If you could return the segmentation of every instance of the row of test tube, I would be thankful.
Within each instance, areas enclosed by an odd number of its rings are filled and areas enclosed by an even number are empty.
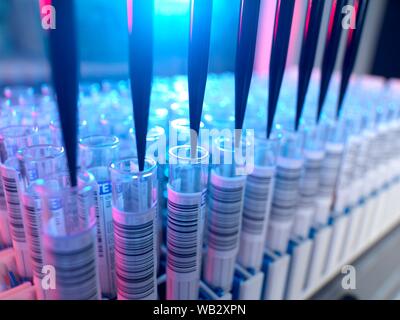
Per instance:
[[[311,231],[348,210],[399,175],[397,164],[399,124],[398,84],[385,85],[380,81],[362,78],[352,84],[349,100],[340,120],[334,120],[328,105],[319,126],[314,124],[312,107],[306,109],[301,129],[294,133],[291,123],[292,114],[290,92],[283,92],[273,135],[269,140],[264,138],[265,96],[265,79],[254,78],[246,120],[246,128],[254,130],[254,135],[246,135],[241,143],[221,137],[211,140],[214,149],[201,140],[195,152],[191,151],[187,115],[187,92],[182,78],[160,79],[155,84],[147,145],[148,151],[144,172],[139,172],[136,157],[128,84],[124,82],[105,82],[100,85],[82,85],[80,100],[79,184],[71,188],[51,88],[43,85],[40,96],[31,88],[5,88],[1,112],[0,147],[1,162],[0,225],[1,246],[14,248],[18,275],[22,281],[33,280],[39,299],[97,299],[101,298],[136,299],[160,299],[157,287],[157,276],[166,272],[166,299],[198,299],[200,279],[214,290],[231,291],[236,263],[252,272],[261,270],[265,248],[284,254],[292,237],[308,238]],[[232,103],[232,75],[210,76],[201,128],[232,129],[234,121]],[[235,154],[249,151],[254,147],[253,170],[244,174],[243,163],[236,162]],[[234,161],[223,161],[214,165],[213,157],[215,150]],[[156,146],[161,141],[168,151],[163,162]],[[179,140],[172,144],[167,137],[175,130]],[[52,270],[55,276],[55,286],[50,285]],[[308,103],[313,106],[312,93]],[[364,96],[357,94],[360,89]]]

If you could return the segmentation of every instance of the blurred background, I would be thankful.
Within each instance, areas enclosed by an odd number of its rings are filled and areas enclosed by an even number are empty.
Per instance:
[[[77,18],[82,80],[95,80],[101,78],[127,78],[127,43],[126,0],[86,0],[77,2]],[[0,84],[5,82],[9,83],[48,81],[49,71],[46,55],[46,37],[41,25],[41,19],[39,9],[39,0],[0,0]],[[356,71],[360,73],[370,73],[387,77],[400,77],[400,43],[398,39],[400,28],[400,0],[372,0]],[[189,24],[189,0],[155,0],[155,74],[163,76],[186,73],[186,62]],[[210,72],[217,73],[233,71],[239,8],[239,0],[214,0],[210,63]],[[266,75],[269,64],[269,57],[276,0],[263,0],[260,21],[259,35],[255,68],[257,73]],[[288,59],[288,67],[297,64],[306,6],[306,0],[297,0]],[[320,64],[326,32],[321,32],[317,66]],[[326,30],[329,7],[332,0],[327,0],[322,30]]]

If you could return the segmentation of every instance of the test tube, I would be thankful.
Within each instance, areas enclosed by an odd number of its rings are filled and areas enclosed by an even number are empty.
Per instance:
[[[219,137],[213,142],[217,149],[213,149],[212,158],[213,163],[217,162],[218,152],[220,152],[221,164],[214,167],[211,171],[209,190],[209,207],[207,221],[207,245],[206,254],[203,272],[203,277],[208,284],[212,287],[221,289],[228,293],[232,288],[235,264],[239,248],[240,237],[244,200],[244,196],[246,181],[246,176],[244,170],[245,163],[238,161],[240,156],[246,151],[247,144],[240,142],[237,146],[231,137]]]
[[[303,165],[303,157],[301,145],[302,143],[301,138],[298,133],[289,131],[282,131],[281,141],[277,160],[277,164],[275,180],[275,185],[272,202],[271,213],[267,233],[266,247],[276,252],[285,253],[287,249],[299,199],[299,189],[300,181]]]
[[[264,253],[264,249],[267,229],[271,207],[273,190],[274,190],[276,165],[276,158],[279,146],[279,139],[255,139],[255,160],[253,172],[247,177],[244,202],[242,226],[240,240],[240,246],[238,256],[238,261],[243,267],[255,270],[260,270]]]
[[[335,195],[335,201],[333,210],[335,215],[339,215],[345,212],[345,210],[357,204],[359,200],[360,194],[359,190],[361,190],[362,186],[356,183],[362,182],[355,177],[356,170],[357,158],[360,154],[361,150],[362,142],[361,130],[359,120],[353,116],[343,120],[346,121],[345,145],[338,177]]]
[[[111,173],[113,197],[113,213],[116,269],[117,289],[118,300],[152,300],[157,299],[157,229],[157,165],[153,159],[146,158],[144,171],[140,172],[137,158],[130,158],[111,164]]]
[[[206,201],[209,155],[207,150],[198,145],[194,158],[191,146],[187,145],[173,147],[169,151],[169,183],[167,187],[168,193],[167,238],[167,265],[166,269],[167,279],[167,300],[193,300],[198,299],[201,267],[204,224],[206,205]]]
[[[37,191],[42,202],[42,223],[44,258],[44,263],[48,268],[49,275],[55,276],[55,284],[48,283],[48,299],[55,300],[98,300],[100,296],[100,288],[97,261],[96,220],[93,199],[93,191],[94,177],[87,172],[79,174],[77,187],[71,186],[68,172],[60,172],[55,175],[38,181]]]
[[[337,121],[324,124],[323,123],[326,137],[325,152],[325,157],[322,163],[320,174],[319,194],[316,200],[316,205],[317,209],[314,218],[313,225],[316,227],[327,224],[330,216],[335,192],[338,180],[341,164],[345,146],[344,142],[345,140],[345,121]]]
[[[119,159],[119,139],[114,136],[90,136],[80,140],[79,146],[81,163],[81,169],[89,172],[95,177],[94,190],[94,202],[96,210],[97,229],[97,242],[99,270],[101,289],[103,296],[110,298],[115,298],[117,293],[116,290],[114,244],[112,212],[112,196],[111,179],[109,169],[110,164]]]
[[[319,127],[312,125],[301,129],[300,134],[303,140],[302,144],[304,161],[303,171],[300,179],[299,194],[299,201],[292,230],[292,236],[306,239],[309,235],[316,209],[315,200],[319,190],[319,183],[321,167],[325,154],[324,150],[325,142],[322,131]]]
[[[18,275],[23,278],[32,278],[32,270],[30,264],[30,257],[24,227],[21,205],[21,199],[23,188],[22,178],[18,159],[15,157],[19,149],[36,143],[38,138],[36,128],[25,126],[11,126],[0,129],[0,155],[2,164],[0,165],[1,187],[0,197],[3,199],[0,202],[4,206],[0,211],[0,231],[5,245],[12,244],[16,253],[16,262]]]
[[[44,179],[56,173],[66,170],[66,160],[63,148],[51,145],[36,145],[21,149],[18,153],[18,158],[25,187],[22,193],[22,207],[24,224],[27,241],[30,254],[33,277],[33,281],[35,286],[38,299],[45,300],[48,298],[48,291],[44,289],[42,285],[44,260],[43,254],[42,223],[42,207],[40,197],[36,189],[37,186],[35,182],[39,179]]]

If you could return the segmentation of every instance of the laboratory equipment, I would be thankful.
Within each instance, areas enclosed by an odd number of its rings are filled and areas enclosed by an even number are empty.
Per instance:
[[[21,148],[31,145],[35,145],[38,141],[38,132],[36,128],[25,126],[11,126],[0,129],[0,139],[1,159],[2,163],[0,167],[2,187],[7,211],[1,211],[1,232],[5,245],[10,244],[10,236],[13,246],[16,251],[16,258],[18,275],[24,278],[32,278],[32,271],[30,263],[30,257],[25,232],[20,198],[24,189],[19,161],[16,157],[17,151]]]
[[[253,70],[257,36],[258,25],[260,5],[260,0],[242,0],[240,4],[240,9],[237,41],[235,70],[235,129],[241,130],[243,126],[252,76]]]
[[[321,73],[320,89],[318,102],[317,117],[317,121],[319,121],[324,106],[335,65],[339,48],[341,35],[343,30],[342,25],[342,13],[343,7],[347,4],[347,0],[333,0],[331,9],[327,33],[325,46],[322,64]]]
[[[275,186],[272,201],[272,205],[269,223],[267,233],[266,247],[274,251],[281,253],[285,253],[288,247],[291,232],[298,204],[299,196],[299,188],[301,175],[304,161],[302,151],[301,138],[298,133],[290,131],[283,131],[276,165]]]
[[[157,164],[153,159],[145,158],[144,168],[140,171],[138,158],[131,158],[118,161],[111,164],[111,175],[113,198],[113,205],[112,214],[114,229],[115,255],[115,263],[118,299],[123,300],[137,299],[150,300],[157,299],[158,221],[157,191],[158,187],[157,176]]]
[[[42,286],[48,291],[48,299],[65,300],[99,300],[101,292],[98,272],[96,215],[93,196],[94,186],[94,176],[88,173],[80,173],[77,178],[78,186],[72,186],[69,172],[59,172],[54,175],[38,181],[36,189],[40,197],[42,205],[42,224],[44,255],[44,263],[47,267],[44,271],[49,278],[42,282]]]
[[[208,201],[209,201],[209,207],[207,219],[207,237],[206,252],[203,273],[204,280],[212,287],[221,289],[226,292],[231,290],[234,273],[235,263],[239,249],[240,235],[242,220],[246,179],[246,162],[242,155],[246,156],[248,140],[244,136],[243,141],[236,142],[232,137],[221,136],[215,139],[214,143],[215,147],[211,154],[214,166],[211,170],[210,177]],[[217,157],[220,157],[221,161],[218,165]]]
[[[76,175],[77,170],[78,118],[78,110],[77,106],[78,100],[78,52],[76,34],[74,1],[53,0],[52,5],[58,8],[58,20],[57,27],[49,30],[49,41],[50,61],[54,88],[56,93],[59,117],[61,126],[68,166],[71,177],[71,182],[72,186],[77,186],[77,180]]]
[[[102,293],[105,297],[116,298],[115,260],[114,249],[113,223],[112,216],[112,194],[111,179],[109,169],[110,164],[119,160],[119,139],[114,136],[90,136],[80,140],[79,146],[81,163],[81,169],[86,170],[93,175],[95,179],[94,188],[94,203],[96,211],[97,229],[97,240],[98,260],[101,289]]]
[[[240,237],[240,246],[237,259],[242,266],[253,270],[260,270],[264,254],[264,249],[268,225],[275,182],[276,165],[276,161],[279,145],[279,139],[274,139],[269,140],[260,138],[254,140],[255,146],[254,170],[247,177],[244,200],[243,215]]]
[[[198,145],[195,152],[196,157],[193,157],[193,152],[190,145],[172,147],[169,151],[169,183],[167,187],[168,195],[167,238],[166,242],[167,246],[167,263],[166,267],[167,279],[167,299],[197,299],[199,295],[199,286],[201,274],[204,225],[205,221],[209,155],[208,151]]]
[[[66,170],[66,161],[63,147],[48,145],[34,145],[19,150],[18,155],[18,159],[21,170],[24,188],[21,192],[20,199],[22,203],[22,207],[24,227],[29,249],[34,284],[37,298],[42,300],[48,298],[48,291],[43,289],[41,282],[45,274],[43,273],[44,261],[43,241],[42,232],[42,221],[43,215],[41,199],[36,189],[36,181]]]
[[[127,0],[129,43],[129,71],[134,121],[135,129],[137,153],[140,171],[144,170],[146,151],[146,140],[149,118],[150,101],[153,75],[153,27],[154,5],[154,0]]]
[[[304,27],[302,44],[299,65],[299,75],[297,93],[297,98],[295,122],[295,130],[298,130],[307,93],[316,55],[318,41],[322,19],[325,4],[324,1],[318,1],[308,0],[305,22]]]
[[[295,4],[295,0],[288,0],[284,1],[278,1],[275,14],[275,21],[271,54],[269,77],[268,115],[267,122],[267,131],[266,133],[268,139],[272,131],[272,127],[274,122],[274,118],[277,106],[285,69],[289,45],[290,36],[293,16]]]
[[[191,143],[194,158],[196,155],[197,138],[199,134],[200,125],[203,106],[205,89],[207,80],[210,44],[212,10],[213,0],[191,0],[189,43],[188,58],[188,76],[189,110]]]
[[[369,0],[356,0],[354,5],[356,12],[355,17],[356,25],[348,31],[348,39],[346,43],[346,48],[342,70],[342,79],[340,87],[339,97],[337,111],[337,116],[339,116],[341,111],[350,79],[352,73],[355,66],[356,61],[359,47],[364,28],[364,26],[368,9]]]

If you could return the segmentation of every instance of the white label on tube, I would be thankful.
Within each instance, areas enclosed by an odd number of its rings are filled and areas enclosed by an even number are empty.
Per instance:
[[[208,238],[207,243],[208,247],[204,272],[204,279],[213,287],[221,288],[226,291],[230,290],[232,285],[235,261],[239,248],[239,244],[243,210],[246,176],[234,177],[222,177],[212,170],[209,191],[209,212],[207,222]]]
[[[168,211],[167,234],[167,299],[197,299],[198,295],[201,263],[203,230],[205,210],[205,192],[191,193],[183,193],[175,192],[169,184],[168,186]]]
[[[54,266],[56,274],[56,290],[49,290],[51,298],[62,300],[97,300],[100,296],[97,262],[96,235],[96,230],[95,224],[82,232],[65,236],[55,236],[44,234],[44,254],[46,264]]]
[[[273,215],[290,218],[294,215],[299,195],[299,181],[301,176],[303,161],[301,160],[292,159],[279,157],[277,163],[274,192],[272,202],[272,206],[271,215]]]
[[[42,235],[42,225],[41,220],[42,218],[41,203],[40,199],[29,193],[25,193],[23,196],[23,208],[26,233],[27,238],[30,252],[33,271],[34,276],[40,279],[43,277],[42,269],[44,262],[43,254]]]
[[[16,260],[18,272],[21,277],[28,278],[32,278],[32,268],[31,268],[29,252],[25,232],[20,197],[22,186],[20,175],[14,168],[3,165],[2,164],[1,169],[4,191],[7,207],[8,217],[12,240],[14,249],[16,253]]]
[[[94,199],[96,215],[97,229],[97,243],[99,263],[100,281],[103,294],[110,297],[114,297],[116,293],[115,264],[113,226],[112,211],[112,198],[111,181],[104,181],[102,182],[97,182],[94,192]]]
[[[157,202],[153,208],[146,212],[140,213],[135,213],[121,212],[114,207],[112,213],[114,225],[115,257],[116,266],[117,284],[118,299],[124,300],[153,299],[157,298],[156,274],[157,258],[157,225],[156,221],[157,215]]]
[[[242,226],[240,240],[240,244],[238,256],[238,261],[245,267],[258,269],[260,268],[263,255],[267,227],[271,206],[274,185],[275,167],[260,167],[256,166],[252,174],[247,177],[244,202]]]

